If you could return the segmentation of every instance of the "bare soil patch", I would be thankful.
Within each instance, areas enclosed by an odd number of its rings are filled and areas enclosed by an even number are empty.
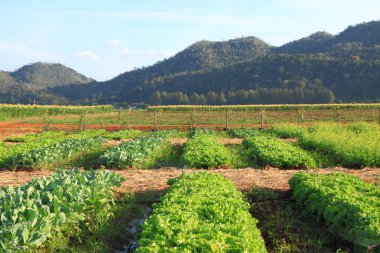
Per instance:
[[[242,144],[242,143],[244,139],[238,138],[219,138],[218,140],[218,144],[219,143],[223,145],[238,145]]]
[[[282,140],[289,143],[293,143],[298,141],[298,139],[294,138],[283,138]]]
[[[188,141],[188,138],[169,138],[169,142],[170,141],[172,145],[178,146],[182,146],[184,143]]]
[[[208,170],[214,173],[219,173],[233,181],[240,190],[245,191],[251,189],[253,186],[272,189],[278,191],[289,191],[289,186],[288,181],[294,173],[300,170],[281,170],[276,168],[268,167],[264,169],[247,168],[243,169],[224,169]],[[205,171],[203,170],[189,169],[181,170],[177,168],[160,168],[162,169],[148,170],[131,169],[123,170],[115,170],[115,172],[123,176],[126,180],[119,189],[120,192],[130,191],[134,192],[163,191],[168,188],[167,181],[171,178],[180,176],[183,173],[191,173],[197,171]],[[6,171],[0,172],[0,186],[24,184],[34,178],[39,178],[50,175],[53,171],[45,171],[28,171],[10,172]],[[348,169],[337,167],[336,168],[308,170],[314,173],[321,173],[325,174],[338,171],[348,173],[356,176],[367,182],[378,183],[380,175],[380,168],[365,168],[360,170]]]

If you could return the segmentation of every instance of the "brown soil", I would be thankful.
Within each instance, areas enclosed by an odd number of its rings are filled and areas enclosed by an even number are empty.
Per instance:
[[[282,140],[289,143],[293,143],[299,141],[295,138],[283,138]]]
[[[114,140],[109,140],[106,144],[107,147],[114,147],[119,145],[124,141]]]
[[[223,169],[211,170],[211,172],[220,173],[234,182],[239,189],[245,191],[255,187],[268,188],[279,191],[289,191],[288,181],[294,173],[300,170],[281,170],[276,168],[268,167],[264,169],[255,169],[251,168],[241,169]],[[122,170],[116,170],[115,172],[123,176],[126,180],[119,189],[120,192],[130,191],[134,192],[163,191],[169,186],[166,183],[168,179],[179,176],[183,173],[189,173],[202,170],[189,169],[183,170],[175,168],[163,168],[154,170],[140,170],[136,169]],[[18,172],[0,172],[0,186],[24,184],[33,178],[39,178],[50,175],[52,171],[34,171],[32,172],[24,171]],[[347,169],[336,167],[337,168],[309,170],[312,172],[325,174],[337,171],[352,174],[368,182],[379,183],[380,172],[380,168],[366,168],[359,170]]]
[[[169,138],[169,142],[170,141],[172,145],[178,146],[182,146],[184,143],[188,141],[188,138]]]
[[[45,123],[24,123],[15,121],[13,122],[0,122],[0,141],[10,136],[21,135],[25,134],[38,133],[44,131]],[[49,130],[56,130],[73,131],[79,129],[79,124],[49,124]],[[115,131],[119,129],[119,125],[106,125],[106,126],[99,124],[89,124],[85,126],[85,129],[104,129],[108,131]],[[129,125],[122,129],[132,129],[144,131],[150,131],[154,130],[154,126],[144,125]],[[183,130],[189,130],[189,126],[185,125],[160,125],[158,128],[161,130],[165,129],[168,130],[172,129]],[[213,124],[206,124],[202,125],[197,125],[196,128],[212,128],[218,130],[223,129],[223,125]],[[251,127],[260,127],[256,123],[248,126]]]
[[[236,138],[219,138],[218,141],[220,144],[227,145],[237,145],[242,144],[242,143],[244,139]]]

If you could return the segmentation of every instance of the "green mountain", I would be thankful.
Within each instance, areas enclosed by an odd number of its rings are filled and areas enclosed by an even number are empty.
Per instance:
[[[335,36],[325,32],[318,32],[304,38],[286,44],[272,50],[273,53],[282,54],[313,54],[322,53],[337,57],[360,56],[365,59],[373,59],[379,57],[380,35],[380,21],[371,21],[373,22],[364,23],[354,26],[350,26],[342,32]]]
[[[203,41],[197,42],[170,58],[159,62],[149,67],[143,68],[125,73],[118,76],[110,81],[112,83],[118,83],[128,85],[129,83],[133,84],[137,82],[139,83],[148,81],[152,79],[174,74],[179,73],[185,73],[204,70],[210,70],[216,67],[222,67],[247,60],[254,59],[267,54],[270,50],[271,46],[256,37],[247,37],[245,38],[235,39],[223,42],[217,42]]]
[[[36,102],[44,104],[55,103],[67,103],[68,99],[60,97],[48,93],[44,90],[49,87],[55,87],[64,86],[72,84],[79,85],[87,84],[95,80],[88,78],[69,68],[61,64],[53,64],[38,62],[32,64],[26,65],[13,72],[8,72],[0,71],[0,102],[5,103],[32,103]]]
[[[88,78],[72,69],[60,64],[53,63],[53,64],[38,62],[32,64],[26,65],[15,71],[10,73],[10,75],[17,83],[32,84],[36,88],[42,88],[51,87],[62,86],[70,84],[82,84],[89,83],[95,80]]]
[[[349,27],[337,35],[332,35],[326,32],[317,32],[299,40],[287,43],[279,47],[273,47],[254,37],[249,37],[220,42],[199,41],[173,56],[148,67],[126,72],[106,82],[92,82],[81,75],[63,74],[52,74],[51,68],[38,67],[39,71],[32,71],[27,68],[12,73],[0,72],[0,87],[13,85],[13,80],[18,83],[26,84],[19,89],[21,94],[24,87],[39,92],[36,96],[45,96],[45,100],[54,99],[74,103],[89,103],[94,101],[98,103],[131,103],[170,104],[234,104],[257,103],[327,103],[337,101],[365,101],[380,100],[380,21],[374,21]],[[37,73],[35,77],[31,74],[24,73]],[[0,92],[0,100],[4,99]]]

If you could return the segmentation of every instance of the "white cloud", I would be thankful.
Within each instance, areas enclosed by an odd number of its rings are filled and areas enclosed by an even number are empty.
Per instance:
[[[74,59],[75,58],[79,60],[95,61],[96,60],[99,58],[94,52],[88,51],[81,51],[83,52],[79,52],[74,55]]]
[[[105,41],[105,44],[112,46],[118,46],[123,44],[123,42],[121,40],[117,39],[109,39]]]

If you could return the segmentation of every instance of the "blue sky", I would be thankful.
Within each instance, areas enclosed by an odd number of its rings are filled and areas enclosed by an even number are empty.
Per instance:
[[[380,2],[376,0],[237,0],[147,0],[141,1],[127,0],[13,0],[2,2],[0,10],[2,25],[0,36],[0,70],[12,71],[24,65],[38,61],[49,62],[59,62],[99,81],[110,79],[121,73],[136,68],[150,65],[158,61],[171,56],[195,42],[203,39],[212,41],[225,40],[245,36],[256,36],[273,45],[278,46],[290,41],[304,37],[316,31],[325,31],[335,34],[339,33],[349,25],[380,19]]]

